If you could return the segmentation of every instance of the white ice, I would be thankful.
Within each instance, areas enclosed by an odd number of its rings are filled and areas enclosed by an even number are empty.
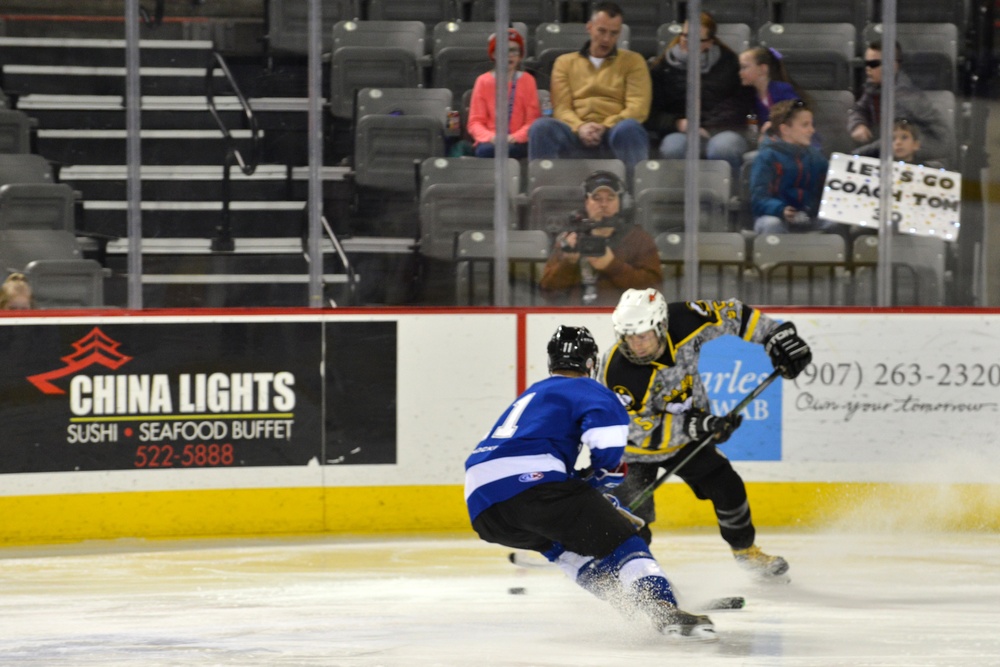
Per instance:
[[[680,666],[857,667],[1000,666],[1000,537],[994,534],[836,533],[775,532],[763,529],[757,542],[766,550],[788,558],[792,583],[782,586],[754,584],[736,566],[720,538],[712,532],[658,533],[652,549],[681,593],[685,607],[719,596],[744,595],[749,603],[744,610],[712,613],[720,640],[713,644],[681,644],[627,621],[552,569],[517,569],[506,561],[507,549],[479,542],[474,536],[376,539],[321,538],[196,541],[115,541],[63,546],[0,548],[0,666],[301,666],[604,666],[670,664]],[[525,587],[525,595],[508,594],[510,587]]]

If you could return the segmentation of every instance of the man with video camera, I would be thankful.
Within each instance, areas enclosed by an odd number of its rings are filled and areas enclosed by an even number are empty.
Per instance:
[[[615,305],[625,289],[661,288],[662,271],[658,252],[653,237],[631,221],[630,211],[622,209],[622,200],[625,195],[624,185],[616,175],[607,171],[594,171],[584,182],[584,210],[572,213],[565,228],[557,234],[553,251],[545,266],[540,282],[542,293],[551,303],[591,305]]]

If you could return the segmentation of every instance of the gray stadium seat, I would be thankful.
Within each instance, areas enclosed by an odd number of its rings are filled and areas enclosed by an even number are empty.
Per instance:
[[[947,242],[939,238],[906,234],[893,234],[892,241],[893,268],[891,283],[892,306],[945,306]],[[879,236],[872,234],[859,236],[854,240],[852,255],[854,269],[852,281],[853,305],[877,305],[877,269]]]
[[[630,30],[629,39],[630,49],[640,53],[648,58],[658,54],[658,31],[661,26],[674,20],[674,9],[669,3],[662,0],[631,0],[624,6],[625,18]]]
[[[40,309],[97,308],[104,306],[104,270],[97,261],[86,259],[50,259],[32,261],[25,267],[24,274],[31,285],[35,306]]]
[[[416,193],[415,161],[419,163],[428,157],[443,156],[446,111],[452,104],[452,93],[445,89],[396,88],[366,89],[359,91],[357,102],[357,121],[355,131],[354,180],[358,186],[402,193]]]
[[[583,207],[583,182],[594,171],[602,170],[614,173],[625,182],[626,170],[623,162],[616,159],[545,159],[528,162],[526,193],[528,205],[527,228],[535,230],[541,230],[552,233],[562,230],[571,214]]]
[[[772,47],[780,51],[789,74],[803,89],[845,90],[853,86],[853,63],[856,56],[857,31],[852,23],[769,23],[758,29],[757,40],[761,46]]]
[[[423,161],[420,171],[420,253],[427,257],[452,261],[456,259],[458,236],[465,230],[493,230],[495,186],[495,161],[468,157],[464,158],[434,158]],[[517,226],[516,197],[520,187],[520,166],[516,159],[507,159],[509,219],[511,229]]]
[[[524,23],[529,29],[529,34],[534,32],[535,28],[542,23],[553,21],[557,19],[555,5],[552,0],[509,0],[509,17],[512,21]],[[495,0],[471,0],[469,9],[471,20],[485,22],[495,22]],[[526,44],[531,54],[531,42],[526,40]]]
[[[332,29],[333,38],[330,71],[330,111],[335,118],[352,119],[356,92],[363,88],[416,88],[423,84],[422,62],[425,56],[426,28],[420,21],[351,21],[339,21]]]
[[[396,21],[400,20],[413,21],[421,21],[429,28],[440,21],[459,19],[456,0],[368,0],[367,18],[371,20]]]
[[[432,44],[432,87],[450,89],[455,97],[459,98],[468,90],[472,88],[479,75],[493,69],[494,63],[489,59],[487,49],[489,37],[495,30],[495,24],[487,22],[467,22],[452,21],[439,23],[434,26]],[[516,23],[512,26],[521,34],[527,44],[527,27],[522,23]]]
[[[699,281],[698,298],[721,300],[736,298],[751,300],[748,291],[749,281],[745,281],[747,239],[739,232],[698,232]],[[667,232],[656,236],[655,240],[664,269],[663,292],[669,301],[685,299],[684,265],[685,233]]]
[[[308,0],[266,0],[267,31],[266,38],[269,52],[279,54],[306,55],[308,51],[308,26],[309,4]],[[359,0],[321,0],[322,21],[321,36],[324,51],[329,51],[332,44],[331,28],[337,21],[360,18],[361,14]]]
[[[684,232],[684,188],[685,160],[673,160],[650,160],[642,161],[636,165],[633,188],[636,202],[636,222],[654,237],[664,232]],[[699,181],[698,188],[700,204],[699,229],[704,231],[721,232],[731,231],[729,221],[729,203],[732,193],[732,169],[725,160],[699,160]]]
[[[871,0],[843,0],[839,1],[823,0],[780,0],[780,21],[790,23],[851,23],[860,33],[872,15]]]
[[[753,36],[750,26],[743,23],[721,23],[717,25],[716,37],[737,54],[750,48]],[[670,42],[683,30],[683,23],[672,22],[660,26],[657,32],[658,54],[662,53]]]
[[[7,153],[28,153],[32,152],[31,146],[32,134],[37,127],[37,121],[20,110],[0,109],[0,154]]]
[[[33,229],[74,231],[74,208],[77,194],[71,187],[65,184],[37,183],[13,183],[0,186],[0,230],[29,230]]]
[[[701,9],[711,15],[717,23],[745,23],[755,30],[771,19],[770,0],[704,0]],[[675,20],[682,22],[686,19],[686,2],[677,1],[677,8],[678,12]]]
[[[40,155],[32,153],[14,153],[6,154],[0,153],[0,186],[16,183],[54,183],[52,166],[47,159]]]
[[[897,25],[897,40],[903,52],[901,62],[902,70],[907,73],[915,85],[925,90],[949,90],[953,92],[957,91],[959,55],[959,33],[956,25],[945,23],[902,23]],[[862,32],[863,49],[875,41],[882,41],[882,24],[874,23],[866,26]]]
[[[810,107],[814,116],[814,125],[822,141],[822,150],[827,157],[833,152],[852,153],[855,143],[847,130],[846,121],[848,113],[855,103],[855,95],[849,90],[804,90],[810,101]]]
[[[456,303],[492,305],[494,301],[493,278],[493,264],[495,256],[495,230],[469,230],[459,233],[456,246]],[[512,305],[534,305],[537,293],[537,281],[538,267],[547,261],[550,251],[550,236],[541,230],[512,230],[507,231],[507,255],[511,265],[509,273],[511,287]]]
[[[845,305],[848,282],[846,244],[842,236],[835,234],[764,234],[756,237],[753,241],[752,263],[759,275],[761,284],[759,300],[762,305]]]
[[[525,67],[537,72],[538,84],[540,88],[549,88],[551,71],[555,60],[562,54],[579,51],[589,39],[585,23],[565,23],[549,22],[537,26],[533,41],[533,56],[526,62]],[[630,32],[628,24],[623,24],[617,44],[618,48],[630,49]]]

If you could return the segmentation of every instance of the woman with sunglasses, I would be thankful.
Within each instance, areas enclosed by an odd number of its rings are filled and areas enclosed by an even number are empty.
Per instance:
[[[897,42],[896,48],[895,97],[894,118],[905,118],[922,134],[921,149],[917,156],[917,161],[935,160],[946,165],[952,157],[954,143],[952,130],[934,107],[925,93],[914,84],[907,74],[899,69],[902,52]],[[847,128],[852,137],[859,145],[854,152],[860,155],[878,158],[882,142],[878,135],[881,119],[881,89],[884,64],[882,57],[882,43],[877,41],[870,44],[864,54],[866,80],[861,93],[848,115]]]
[[[681,31],[650,64],[653,93],[647,128],[656,133],[662,138],[658,151],[663,158],[685,158],[688,122],[686,115],[687,64],[690,56],[698,58],[701,72],[701,120],[700,124],[701,154],[704,158],[727,160],[737,175],[749,143],[745,138],[746,118],[746,100],[739,77],[739,61],[736,53],[716,37],[716,21],[707,13],[701,13],[699,29],[693,30],[686,21]]]

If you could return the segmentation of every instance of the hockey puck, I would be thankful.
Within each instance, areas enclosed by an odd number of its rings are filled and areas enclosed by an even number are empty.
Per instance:
[[[523,587],[510,587],[507,592],[512,595],[523,595],[526,593],[526,589]]]

